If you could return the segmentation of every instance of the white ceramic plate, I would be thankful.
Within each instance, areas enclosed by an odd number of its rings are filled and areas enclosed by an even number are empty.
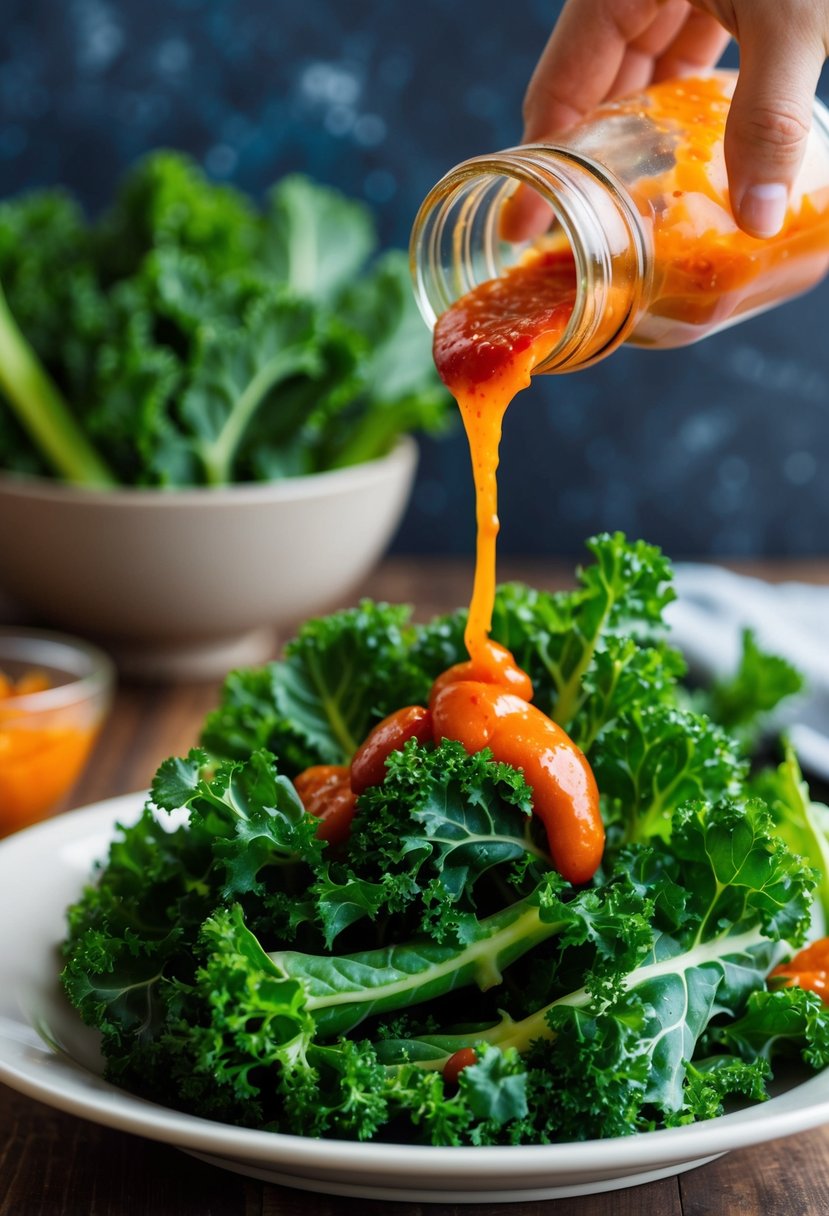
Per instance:
[[[699,1165],[725,1152],[809,1129],[829,1120],[829,1070],[793,1086],[771,1100],[706,1123],[611,1140],[549,1146],[451,1149],[314,1140],[242,1129],[197,1118],[147,1102],[102,1081],[96,1036],[80,1024],[61,994],[56,978],[60,966],[57,948],[64,931],[64,911],[88,879],[93,860],[104,856],[116,821],[132,822],[140,811],[144,795],[134,794],[64,815],[14,836],[0,845],[0,1078],[12,1087],[67,1112],[175,1146],[225,1168],[281,1184],[335,1194],[423,1202],[463,1202],[535,1200],[593,1193],[650,1181]]]

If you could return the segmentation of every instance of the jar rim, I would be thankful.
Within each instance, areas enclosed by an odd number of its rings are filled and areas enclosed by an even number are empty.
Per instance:
[[[410,263],[418,306],[428,326],[433,329],[439,316],[464,293],[460,291],[436,302],[426,285],[426,269],[441,237],[449,206],[456,203],[469,183],[500,179],[527,186],[543,198],[569,246],[576,264],[577,292],[573,312],[557,345],[534,371],[552,372],[576,370],[590,365],[623,341],[633,326],[650,264],[640,217],[624,186],[596,161],[566,146],[549,143],[533,143],[471,158],[449,170],[430,191],[417,212],[410,244]],[[607,238],[583,184],[587,181],[607,192],[621,214],[629,247],[634,254],[635,272],[630,278],[631,297],[629,306],[611,344],[603,343],[599,350],[589,349],[596,336],[602,315],[598,295],[613,275],[612,257]],[[487,279],[498,277],[506,267],[497,266],[490,250],[484,259],[492,270]],[[517,264],[532,242],[515,243]],[[470,284],[468,290],[486,280],[481,278]],[[431,236],[431,247],[424,252],[424,246]]]

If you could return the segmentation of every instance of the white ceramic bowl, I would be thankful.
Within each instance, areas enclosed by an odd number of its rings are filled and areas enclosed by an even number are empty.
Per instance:
[[[413,481],[417,450],[413,439],[405,438],[384,458],[340,470],[264,484],[240,485],[216,489],[91,491],[45,480],[0,475],[0,588],[46,622],[97,640],[114,655],[122,670],[143,678],[207,678],[222,674],[234,666],[262,661],[273,649],[274,632],[330,607],[354,590],[381,555],[402,515]]]

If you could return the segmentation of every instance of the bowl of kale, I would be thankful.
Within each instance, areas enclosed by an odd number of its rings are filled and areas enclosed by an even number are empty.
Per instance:
[[[211,183],[196,165],[176,152],[156,152],[125,176],[110,207],[91,222],[67,192],[44,189],[0,204],[0,589],[42,620],[97,637],[136,675],[211,675],[265,656],[276,628],[339,602],[359,583],[386,547],[408,500],[417,459],[411,431],[437,432],[449,417],[448,400],[431,363],[429,337],[412,300],[406,256],[398,250],[378,255],[373,217],[362,204],[298,175],[281,179],[259,205],[232,187]]]

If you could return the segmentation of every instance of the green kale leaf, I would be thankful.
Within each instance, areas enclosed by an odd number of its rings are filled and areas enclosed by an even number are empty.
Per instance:
[[[377,720],[406,704],[426,704],[434,677],[463,655],[463,612],[413,626],[407,609],[369,603],[305,625],[278,663],[230,676],[202,734],[205,748],[163,763],[152,785],[152,802],[136,826],[122,830],[98,879],[71,910],[63,984],[85,1020],[101,1029],[108,1077],[148,1097],[238,1124],[317,1136],[402,1138],[447,1145],[540,1143],[626,1134],[720,1115],[728,1098],[763,1099],[777,1058],[797,1057],[814,1068],[829,1064],[829,1013],[813,992],[765,988],[770,967],[822,920],[827,873],[826,810],[812,803],[790,748],[780,768],[749,776],[743,746],[704,714],[692,711],[679,683],[683,665],[660,636],[661,609],[670,597],[667,566],[657,550],[608,535],[590,542],[596,560],[573,591],[550,595],[511,584],[497,595],[495,633],[533,677],[538,705],[567,709],[573,734],[586,746],[601,789],[608,847],[592,883],[575,891],[554,871],[522,772],[452,742],[410,743],[387,759],[384,780],[359,795],[349,839],[336,847],[322,844],[288,777],[312,763],[346,764]],[[442,1076],[449,1057],[463,1048],[475,1053],[456,1084]],[[189,309],[184,280],[170,321]]]
[[[123,182],[112,205],[96,223],[87,223],[70,197],[44,191],[0,204],[0,461],[5,469],[53,474],[83,484],[196,485],[279,478],[335,468],[387,455],[400,435],[413,429],[438,430],[448,416],[448,398],[431,364],[429,335],[416,312],[403,256],[389,255],[369,265],[376,238],[367,208],[305,178],[290,176],[277,185],[263,211],[235,189],[210,182],[196,165],[178,153],[158,152],[134,166]]]
[[[697,692],[697,703],[702,710],[728,730],[731,735],[740,740],[747,752],[756,747],[768,716],[783,700],[801,691],[804,686],[803,677],[787,660],[764,651],[758,646],[753,630],[745,629],[742,636],[742,653],[739,667],[732,677],[714,682],[710,688]]]
[[[316,763],[346,764],[375,723],[402,705],[417,703],[428,694],[428,684],[408,658],[411,632],[409,609],[364,601],[356,608],[307,622],[287,646],[284,659],[261,671],[234,673],[225,684],[219,709],[208,717],[202,737],[203,744],[217,756],[242,756],[254,738],[287,760],[297,770]]]

